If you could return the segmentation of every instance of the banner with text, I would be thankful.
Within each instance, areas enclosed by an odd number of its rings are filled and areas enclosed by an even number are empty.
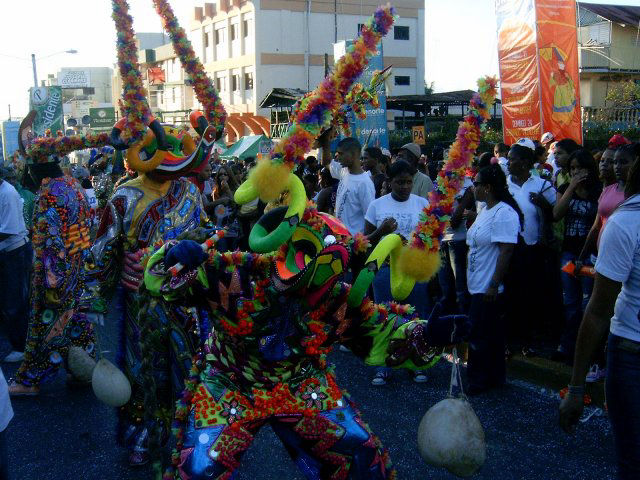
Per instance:
[[[35,136],[44,136],[46,131],[49,129],[54,137],[58,131],[63,131],[63,116],[62,89],[58,86],[46,87],[30,88],[30,110],[36,111],[36,115],[33,124],[33,132]]]
[[[5,161],[8,160],[13,153],[19,149],[18,141],[18,133],[20,122],[16,121],[3,121],[2,124],[2,153]]]
[[[498,40],[498,57],[500,70],[504,141],[511,146],[518,138],[526,137],[539,140],[542,133],[540,113],[540,102],[535,23],[535,9],[534,0],[496,0],[496,9]]]
[[[543,131],[551,131],[557,139],[570,138],[582,144],[581,114],[579,93],[579,76],[576,13],[576,4],[574,0],[536,0],[536,17],[538,38],[540,90]]]
[[[378,94],[379,104],[377,108],[368,103],[365,108],[366,113],[366,117],[363,121],[359,119],[353,114],[350,120],[352,135],[359,139],[363,147],[370,147],[389,148],[389,139],[387,123],[386,94],[383,86],[381,93]],[[383,70],[384,66],[382,44],[380,44],[376,55],[372,56],[366,69],[363,73],[356,81],[367,88],[375,71]],[[336,62],[346,53],[346,49],[353,43],[352,39],[334,44],[334,58]]]

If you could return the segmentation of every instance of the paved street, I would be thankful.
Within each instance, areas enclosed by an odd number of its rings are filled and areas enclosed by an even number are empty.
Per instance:
[[[563,435],[557,426],[557,401],[551,395],[523,382],[515,380],[502,390],[471,401],[485,429],[488,447],[487,462],[475,479],[524,479],[538,480],[572,478],[605,480],[613,478],[612,438],[606,417],[594,417],[580,427],[578,435],[572,438]],[[131,470],[125,464],[125,454],[114,443],[115,413],[96,400],[91,389],[68,390],[61,374],[57,381],[44,387],[39,397],[14,399],[13,404],[16,416],[8,428],[8,437],[12,479],[29,480],[146,480],[152,478],[148,470]],[[349,353],[335,352],[330,359],[336,364],[340,384],[348,389],[359,406],[365,419],[390,450],[400,479],[454,479],[446,472],[426,465],[417,453],[416,436],[418,423],[426,410],[446,395],[450,370],[444,361],[431,371],[432,377],[429,383],[421,385],[414,384],[405,372],[396,373],[392,382],[383,387],[370,387],[371,371]],[[280,446],[275,436],[267,427],[259,435],[244,460],[236,480],[281,479],[303,479]],[[108,356],[113,357],[115,328],[101,329],[101,343]],[[14,372],[16,366],[2,365],[7,378]]]

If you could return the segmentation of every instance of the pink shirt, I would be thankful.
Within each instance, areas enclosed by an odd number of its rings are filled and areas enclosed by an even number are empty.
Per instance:
[[[598,206],[598,214],[601,216],[602,224],[598,237],[598,246],[599,244],[599,240],[608,219],[614,211],[624,200],[624,192],[618,191],[618,183],[613,184],[604,188],[599,199]]]

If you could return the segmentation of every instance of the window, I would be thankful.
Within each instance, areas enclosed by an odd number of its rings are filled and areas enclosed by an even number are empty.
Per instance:
[[[223,29],[216,29],[215,32],[215,41],[217,45],[221,44],[223,41]]]
[[[231,37],[231,41],[233,41],[237,39],[238,37],[237,32],[239,24],[232,24],[231,27],[231,31],[230,33]]]
[[[204,35],[204,48],[208,48],[209,46],[209,34],[207,31]]]
[[[175,87],[173,88],[172,89],[172,101],[175,105],[176,99],[176,92],[177,88]]]
[[[221,90],[221,84],[222,84],[220,76],[215,79],[215,86],[218,92],[222,91]]]
[[[249,20],[243,20],[243,35],[245,38],[249,36]]]
[[[233,74],[231,80],[232,80],[231,87],[232,91],[236,91],[240,90],[240,84],[239,79],[240,81],[239,75],[235,74]]]
[[[251,72],[246,72],[244,76],[244,80],[245,90],[252,90],[253,88],[253,73]]]
[[[409,31],[409,27],[407,26],[394,26],[394,39],[397,40],[409,40],[410,38]]]
[[[364,25],[365,24],[359,23],[357,27],[357,34],[360,35],[362,28]]]
[[[400,86],[409,86],[410,84],[410,77],[408,76],[396,76],[394,77],[395,83],[394,81],[395,85]]]

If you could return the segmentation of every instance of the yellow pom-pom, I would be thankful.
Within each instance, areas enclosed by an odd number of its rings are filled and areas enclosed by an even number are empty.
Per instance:
[[[273,163],[268,157],[259,161],[256,167],[250,171],[249,179],[258,193],[261,200],[265,202],[269,202],[277,199],[280,194],[285,190],[288,182],[289,175],[291,172],[289,168],[282,164]]]
[[[402,275],[405,275],[413,279],[417,282],[427,282],[440,270],[441,260],[439,253],[405,246],[400,252],[397,264]]]

